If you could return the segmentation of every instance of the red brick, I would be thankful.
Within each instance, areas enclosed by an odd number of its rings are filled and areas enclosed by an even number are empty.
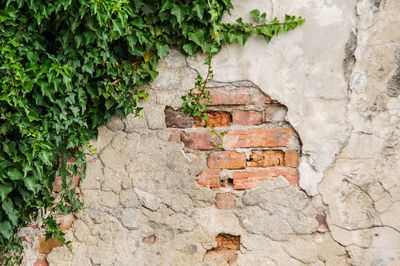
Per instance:
[[[200,187],[209,188],[217,188],[221,187],[220,176],[220,170],[212,169],[204,169],[196,178],[196,182]]]
[[[232,119],[230,113],[225,111],[209,111],[208,113],[207,111],[208,118],[207,122],[200,118],[196,118],[195,121],[195,125],[198,127],[202,126],[215,127],[224,127],[229,126],[230,123]]]
[[[51,238],[47,240],[46,240],[44,236],[41,236],[39,240],[38,252],[41,253],[48,254],[53,248],[62,246],[62,244],[63,244],[61,240],[55,238]]]
[[[259,111],[254,111],[238,110],[234,110],[232,114],[232,118],[233,124],[244,125],[259,125],[263,123],[263,113]]]
[[[181,136],[181,138],[187,148],[199,150],[209,150],[217,148],[221,143],[221,140],[216,136],[212,136],[209,129],[199,129],[198,131],[194,132],[183,132]]]
[[[246,160],[245,155],[246,154],[233,151],[220,151],[218,152],[214,152],[209,155],[208,160],[208,167],[211,169],[238,169],[245,168],[246,166]]]
[[[299,152],[297,151],[286,151],[285,156],[285,166],[292,167],[298,167],[299,157]]]
[[[253,95],[253,94],[245,92],[243,92],[239,90],[229,90],[214,89],[210,90],[210,102],[207,104],[211,106],[214,105],[245,105],[254,104]]]
[[[279,166],[283,166],[284,164],[284,157],[285,153],[283,151],[279,150],[262,150],[258,151],[252,151],[249,162],[247,162],[247,166],[252,167],[264,167]]]
[[[220,193],[216,195],[215,200],[215,204],[218,209],[231,209],[235,207],[236,202],[236,198],[234,194],[230,193]]]
[[[188,128],[193,126],[193,118],[185,115],[184,113],[178,110],[174,110],[174,109],[170,107],[166,107],[165,112],[164,110],[165,116],[165,118],[166,126],[170,128]]]
[[[297,170],[293,168],[281,167],[272,167],[261,170],[253,171],[248,170],[242,171],[237,171],[233,173],[233,189],[246,189],[253,188],[269,179],[273,179],[279,176],[281,176],[288,180],[290,185],[294,185],[298,184],[298,177]]]
[[[287,108],[285,106],[277,104],[271,104],[273,105],[269,105],[265,108],[264,115],[264,120],[265,122],[278,121],[285,121],[285,117],[287,112]]]
[[[272,148],[275,147],[282,147],[288,145],[289,142],[293,134],[291,128],[272,128],[270,129],[260,129],[242,130],[238,130],[228,131],[228,132],[224,139],[224,147],[228,149],[233,148],[245,148],[268,147]]]

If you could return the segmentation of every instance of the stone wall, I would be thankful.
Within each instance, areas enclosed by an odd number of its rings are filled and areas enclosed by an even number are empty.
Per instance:
[[[85,178],[80,185],[85,206],[67,234],[73,245],[72,253],[64,247],[55,248],[46,258],[51,265],[241,265],[400,265],[400,259],[400,128],[400,87],[399,80],[400,58],[400,4],[399,0],[279,1],[244,1],[236,0],[234,13],[226,21],[245,15],[252,9],[259,8],[274,16],[289,13],[303,15],[307,20],[304,26],[271,42],[267,47],[261,39],[251,39],[245,47],[228,46],[214,59],[215,81],[211,86],[215,103],[210,110],[210,122],[219,130],[228,132],[221,143],[193,121],[179,115],[180,96],[190,90],[197,72],[205,73],[202,57],[186,59],[174,50],[160,65],[160,76],[148,86],[150,101],[144,104],[144,119],[116,117],[100,130],[99,139],[93,142],[99,153],[90,156]],[[235,173],[257,172],[256,176],[235,179]],[[289,160],[290,154],[299,154],[298,162]],[[286,171],[276,174],[277,169]]]

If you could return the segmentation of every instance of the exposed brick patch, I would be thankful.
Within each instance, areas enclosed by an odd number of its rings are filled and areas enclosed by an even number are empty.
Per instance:
[[[298,185],[298,177],[297,170],[293,168],[283,167],[270,167],[262,170],[253,170],[235,171],[233,174],[233,189],[246,189],[255,188],[255,187],[269,179],[273,179],[279,176],[283,177],[288,181],[290,185]]]
[[[285,154],[285,166],[292,167],[298,167],[299,157],[299,152],[297,151],[287,151]]]
[[[194,132],[183,132],[181,136],[182,141],[184,142],[185,146],[191,149],[202,150],[211,150],[217,148],[221,141],[218,137],[214,136],[211,135],[209,129],[199,129],[198,131]]]
[[[284,158],[285,154],[283,151],[279,150],[254,150],[256,151],[252,151],[252,153],[250,157],[250,161],[247,164],[247,166],[252,167],[266,167],[279,166],[283,166],[284,164]]]
[[[251,86],[238,86],[229,85],[207,89],[210,93],[210,100],[208,113],[209,121],[193,120],[186,117],[181,113],[171,108],[165,108],[167,128],[181,128],[171,132],[170,141],[178,142],[182,141],[186,149],[200,155],[200,158],[206,158],[206,167],[196,178],[196,184],[202,188],[218,189],[228,191],[233,189],[238,190],[254,188],[270,179],[274,179],[280,176],[284,177],[290,185],[298,185],[298,170],[300,151],[298,136],[285,120],[287,108],[263,93],[258,88]],[[215,207],[222,209],[235,207],[235,195],[227,193],[218,193],[215,199]],[[221,138],[211,133],[210,127],[221,127],[216,131],[227,133]],[[198,93],[195,89],[191,93]],[[209,128],[200,128],[207,125]]]
[[[235,110],[232,113],[232,118],[233,124],[244,125],[259,125],[263,123],[263,112],[259,111],[236,110]]]
[[[211,169],[241,169],[246,167],[246,161],[245,154],[233,151],[220,151],[218,152],[214,152],[209,155],[208,160],[208,167]]]
[[[218,193],[215,198],[215,203],[217,208],[220,209],[233,209],[235,206],[236,202],[236,198],[234,194],[230,193]]]
[[[214,263],[220,265],[226,264],[231,265],[235,263],[237,259],[237,253],[240,249],[240,236],[236,236],[227,234],[220,234],[216,237],[217,247],[214,248],[207,251],[205,256],[204,261],[209,261]]]
[[[193,118],[185,115],[184,113],[178,110],[174,110],[174,109],[170,107],[166,107],[165,111],[165,118],[166,126],[172,128],[188,128],[193,126]]]
[[[273,128],[269,129],[260,129],[238,130],[233,130],[228,132],[224,139],[224,147],[229,149],[236,148],[252,148],[267,147],[271,148],[278,147],[283,147],[289,144],[289,142],[293,134],[291,128]]]
[[[200,187],[209,188],[217,188],[221,187],[220,176],[220,170],[214,169],[204,169],[196,178],[196,182]]]
[[[204,121],[200,118],[195,119],[195,125],[199,127],[207,125],[209,127],[224,127],[229,126],[229,125],[232,120],[231,114],[229,112],[223,111],[211,111],[207,112],[208,117],[208,121]]]

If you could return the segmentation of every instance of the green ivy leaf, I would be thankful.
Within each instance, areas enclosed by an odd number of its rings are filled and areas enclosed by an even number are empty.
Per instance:
[[[33,191],[31,192],[36,192],[38,188],[38,181],[35,177],[31,176],[29,176],[22,179],[24,180],[24,184],[28,190]]]
[[[6,239],[10,239],[12,235],[12,227],[10,222],[6,220],[0,222],[0,234]]]
[[[17,212],[14,208],[14,205],[10,198],[8,198],[3,201],[2,206],[3,209],[8,216],[9,219],[13,225],[16,225],[18,222],[18,218],[19,216]]]
[[[0,183],[0,197],[2,201],[5,199],[12,190],[12,185],[3,183]]]
[[[167,45],[161,45],[157,43],[156,46],[157,50],[157,54],[160,58],[164,58],[165,54],[166,56],[170,50],[169,46]]]
[[[192,9],[195,15],[201,20],[202,20],[205,12],[206,7],[207,7],[205,3],[203,2],[197,2],[193,7]]]
[[[253,9],[255,10],[250,11],[250,14],[253,19],[258,20],[259,20],[260,16],[260,11],[257,9]]]
[[[192,32],[188,34],[189,40],[193,41],[195,43],[199,46],[202,47],[204,43],[205,39],[205,35],[204,30],[200,29],[198,29],[194,32]]]
[[[15,169],[8,170],[7,174],[10,179],[14,181],[23,179],[23,175],[19,170],[14,168]]]
[[[190,55],[194,55],[197,51],[197,46],[195,44],[191,43],[183,45],[183,49],[186,53]]]
[[[53,155],[51,151],[42,150],[39,154],[39,157],[45,165],[51,166],[52,164]]]
[[[165,0],[161,1],[163,2],[161,7],[160,12],[165,12],[163,11],[171,10],[173,7],[172,1],[170,0]]]
[[[182,24],[184,17],[187,13],[187,10],[183,7],[185,6],[179,6],[175,4],[174,3],[171,12],[171,14],[175,16],[179,24]]]
[[[237,37],[236,38],[238,42],[241,46],[245,46],[244,45],[246,41],[246,39],[244,35],[245,34],[239,34],[235,36]]]

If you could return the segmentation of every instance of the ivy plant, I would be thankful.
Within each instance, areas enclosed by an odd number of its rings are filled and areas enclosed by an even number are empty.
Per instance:
[[[141,110],[137,103],[148,96],[141,86],[157,77],[157,64],[172,48],[179,49],[188,56],[201,52],[208,54],[209,62],[224,44],[237,43],[243,45],[251,35],[261,36],[268,42],[282,31],[292,30],[305,21],[301,17],[287,15],[282,22],[275,18],[268,21],[266,15],[257,10],[251,12],[253,24],[239,19],[234,23],[222,23],[222,15],[232,9],[231,0],[49,0],[0,0],[0,246],[0,263],[14,263],[4,259],[4,254],[15,251],[18,246],[17,231],[21,226],[26,225],[39,210],[48,209],[52,211],[43,224],[49,228],[46,237],[64,238],[55,228],[54,215],[77,211],[81,206],[74,191],[69,190],[68,184],[71,176],[83,170],[85,159],[84,152],[90,139],[97,137],[97,128],[115,115],[139,114]],[[204,116],[205,107],[201,105],[206,93],[204,89],[199,95],[188,94],[184,107],[185,112],[194,116]],[[63,189],[59,203],[55,204],[51,185],[57,175],[63,177]],[[199,77],[197,83],[201,87],[205,80]],[[75,157],[73,165],[67,162]]]

